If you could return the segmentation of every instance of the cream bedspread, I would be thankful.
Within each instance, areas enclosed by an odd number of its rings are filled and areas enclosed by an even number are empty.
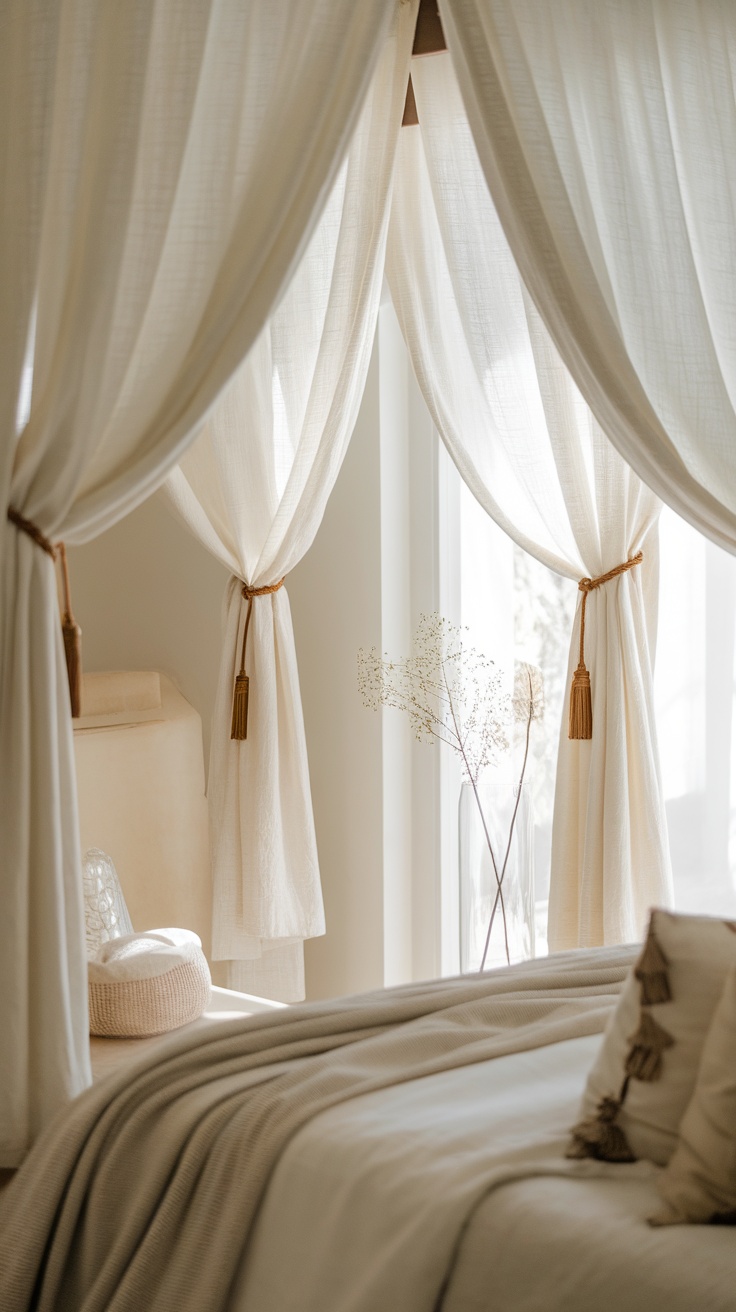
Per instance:
[[[262,1304],[239,1298],[247,1273],[249,1247],[269,1183],[284,1150],[298,1131],[321,1113],[376,1090],[601,1032],[634,951],[605,950],[594,953],[572,953],[478,978],[411,987],[225,1023],[193,1036],[175,1035],[137,1066],[110,1078],[78,1098],[48,1130],[0,1201],[0,1309],[4,1312],[135,1312],[154,1307],[160,1312],[215,1312],[236,1306],[262,1312]],[[451,1258],[466,1218],[493,1182],[493,1170],[481,1179],[474,1149],[465,1153],[465,1171],[454,1171],[449,1184],[428,1165],[424,1183],[429,1202],[452,1190],[455,1232],[445,1250]],[[434,1309],[449,1272],[440,1262],[413,1302],[322,1304],[323,1312],[342,1312],[343,1307]],[[520,1173],[538,1172],[539,1135],[526,1133]],[[292,1306],[306,1309],[304,1271],[292,1269]],[[413,1260],[397,1231],[398,1267]],[[494,1167],[508,1180],[508,1162]],[[538,1142],[528,1158],[530,1137]]]
[[[670,1312],[734,1312],[736,1266],[736,1232],[723,1226],[651,1230],[645,1219],[659,1208],[655,1166],[565,1161],[564,1152],[600,1035],[506,1056],[358,1097],[314,1118],[291,1140],[276,1168],[241,1270],[232,1312],[412,1312],[441,1306],[442,1312]]]
[[[441,1312],[732,1312],[736,1304],[736,1235],[731,1227],[683,1226],[651,1230],[645,1219],[661,1206],[654,1181],[659,1168],[611,1166],[600,1178],[537,1178],[509,1184],[488,1194],[470,1219]]]

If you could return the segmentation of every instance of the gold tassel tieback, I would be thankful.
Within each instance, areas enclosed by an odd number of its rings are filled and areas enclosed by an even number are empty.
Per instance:
[[[249,677],[246,672],[245,664],[247,640],[254,597],[274,594],[284,585],[285,575],[278,583],[257,588],[253,588],[246,584],[242,585],[242,596],[248,603],[242,641],[240,668],[235,680],[231,726],[231,740],[242,741],[247,740],[249,692]]]
[[[81,630],[74,617],[72,610],[69,574],[64,543],[60,542],[55,546],[32,521],[28,520],[12,507],[7,509],[7,519],[55,561],[58,555],[61,562],[64,597],[64,610],[62,618],[62,629],[70,694],[71,714],[73,718],[79,718],[81,711]]]
[[[577,585],[583,595],[581,609],[579,663],[573,675],[570,696],[568,738],[572,739],[583,740],[592,738],[592,705],[590,676],[584,661],[585,616],[587,595],[609,581],[641,563],[644,554],[640,551],[637,555],[602,575],[595,578],[582,578]]]
[[[64,609],[62,619],[62,630],[67,666],[72,718],[78,718],[81,713],[81,677],[82,671],[81,648],[82,631],[76,621],[72,609],[70,581],[65,546],[63,542],[58,542],[58,553],[61,564],[64,598]]]
[[[56,549],[52,543],[33,522],[27,519],[11,506],[7,509],[7,520],[33,540],[35,544],[39,547],[54,560],[56,559]]]

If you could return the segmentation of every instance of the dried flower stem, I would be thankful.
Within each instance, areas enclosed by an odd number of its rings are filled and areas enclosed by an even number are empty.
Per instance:
[[[510,965],[510,953],[508,939],[506,913],[502,887],[502,879],[499,875],[494,852],[477,788],[477,782],[470,769],[464,746],[464,741],[461,737],[454,705],[450,689],[447,680],[443,660],[441,665],[447,696],[460,751],[472,786],[490,855],[497,884],[497,891],[481,967],[483,971],[495,910],[500,897],[501,904],[507,961]],[[508,860],[508,847],[505,859]]]
[[[476,784],[471,780],[474,793],[481,819],[492,862],[497,885],[497,889],[485,944],[483,956],[480,968],[481,973],[484,968],[496,909],[500,898],[507,964],[510,964],[510,952],[508,938],[506,912],[502,889],[503,875],[505,871],[505,864],[500,877],[499,876],[494,854]]]
[[[531,675],[527,674],[529,685],[529,707],[527,717],[524,754],[514,808],[510,824],[507,844],[501,874],[499,878],[478,795],[476,790],[476,799],[482,818],[497,880],[498,887],[490,917],[479,973],[483,972],[489,948],[492,930],[498,904],[500,897],[501,903],[506,947],[507,961],[510,965],[506,917],[502,888],[510,852],[514,829],[522,791],[529,750],[531,723],[533,716],[534,706]]]

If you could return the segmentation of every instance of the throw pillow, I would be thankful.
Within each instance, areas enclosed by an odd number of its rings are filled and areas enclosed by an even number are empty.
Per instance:
[[[626,981],[586,1085],[579,1124],[574,1127],[569,1155],[625,1162],[643,1158],[665,1165],[675,1150],[679,1126],[694,1089],[704,1041],[730,970],[736,965],[736,924],[713,918],[678,914],[658,909],[652,912],[647,938],[641,954]]]
[[[661,1212],[651,1218],[651,1224],[664,1225],[686,1221],[736,1224],[736,969],[728,977],[705,1041],[695,1090],[682,1120],[677,1147],[657,1185],[666,1205]]]

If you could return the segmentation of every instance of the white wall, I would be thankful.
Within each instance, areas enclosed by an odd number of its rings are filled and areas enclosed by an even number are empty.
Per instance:
[[[380,375],[378,349],[374,350],[361,409],[346,457],[313,546],[288,581],[295,633],[309,756],[311,783],[328,934],[305,945],[308,996],[321,997],[382,986],[383,980],[382,793],[381,775],[382,751],[381,718],[362,708],[357,687],[357,648],[381,642],[379,406]]]
[[[157,669],[167,675],[202,716],[205,764],[208,760],[211,715],[218,671],[222,601],[228,572],[183,529],[156,496],[87,546],[68,550],[75,616],[83,631],[83,663],[86,670],[133,669]]]
[[[437,456],[431,424],[418,396],[392,306],[383,307],[363,401],[349,450],[313,546],[288,580],[303,700],[315,817],[327,921],[327,935],[306,945],[307,994],[313,998],[338,995],[430,975],[439,971],[438,751],[412,742],[407,723],[396,711],[371,712],[363,708],[357,687],[357,651],[364,646],[405,655],[420,611],[437,609],[438,563],[431,530]],[[84,660],[86,669],[156,668],[169,676],[201,715],[207,753],[220,649],[220,608],[227,572],[175,521],[161,501],[155,497],[94,543],[70,552],[75,610],[84,635]],[[419,529],[409,510],[416,497],[430,513]]]

